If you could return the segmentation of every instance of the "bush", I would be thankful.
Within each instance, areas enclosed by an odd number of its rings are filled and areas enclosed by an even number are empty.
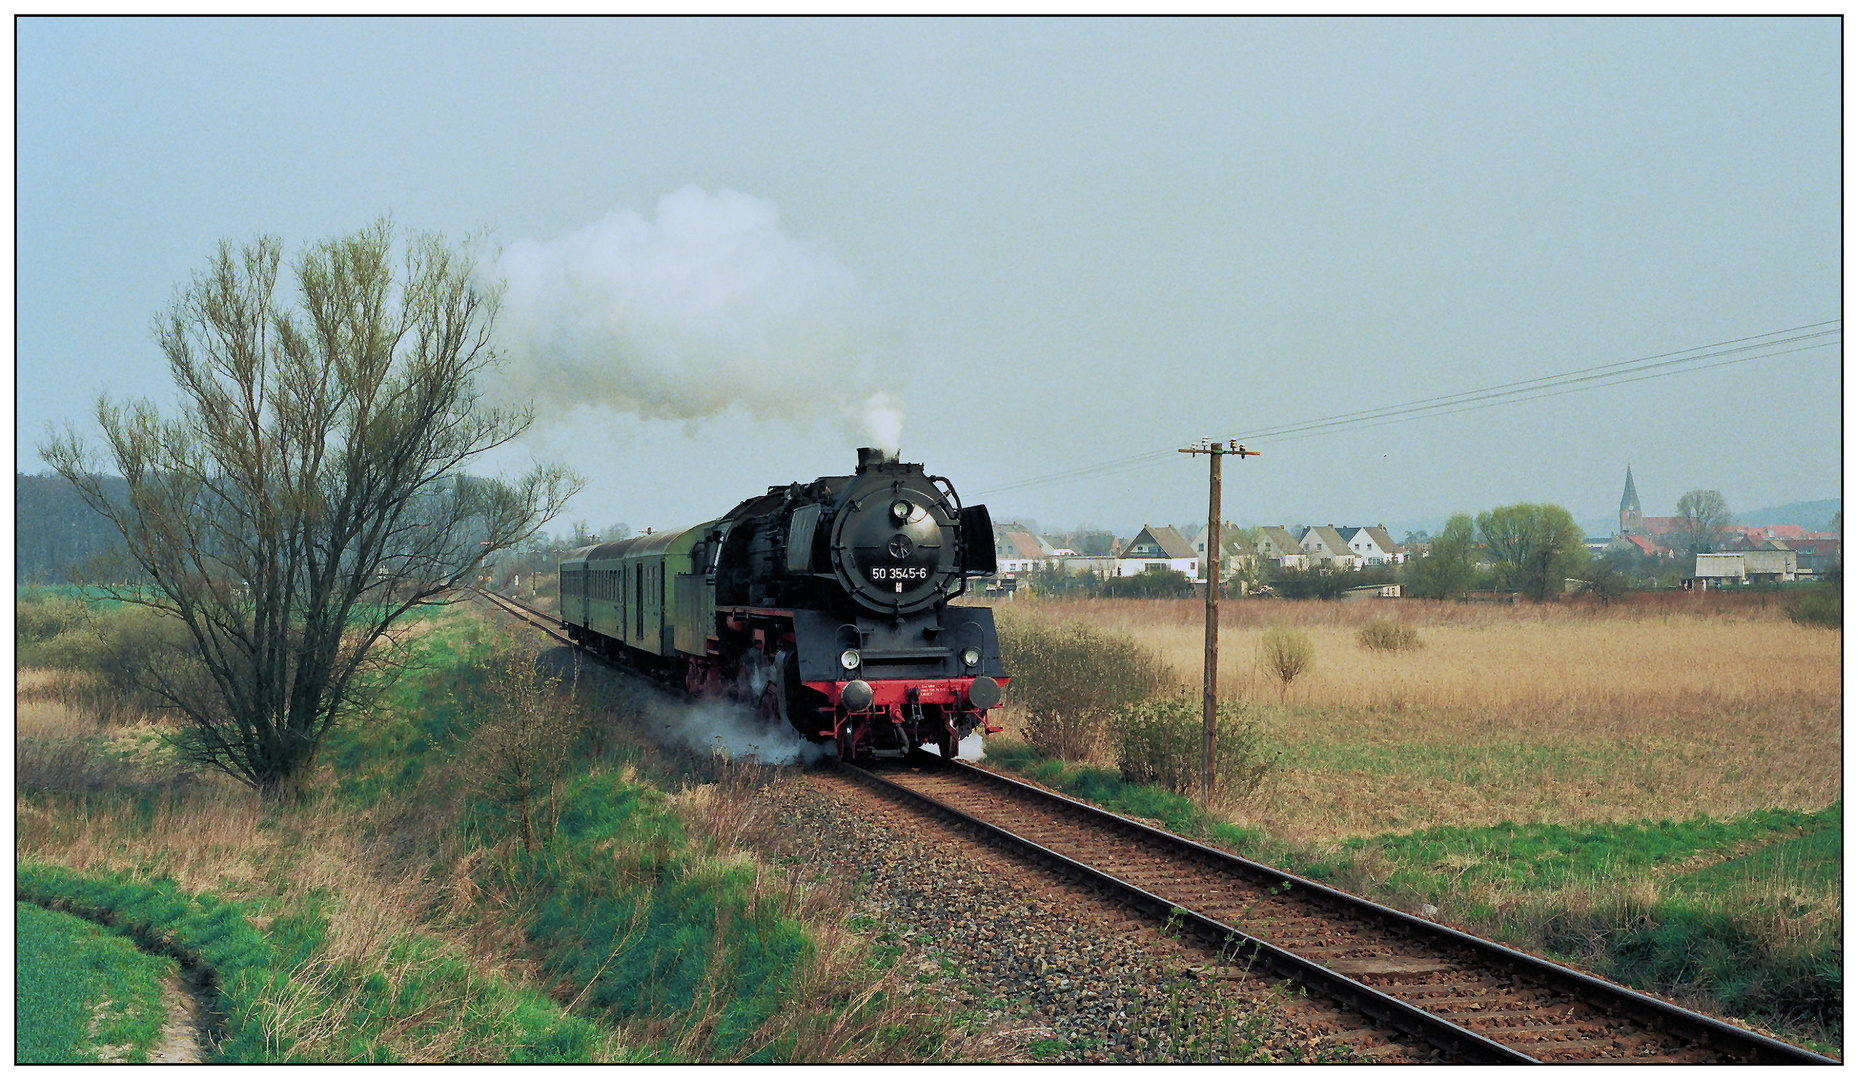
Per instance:
[[[80,628],[87,615],[87,610],[81,602],[71,597],[49,592],[22,591],[16,596],[15,619],[16,646],[20,665],[25,667],[46,666],[32,662],[34,650],[40,648],[60,635]]]
[[[1191,580],[1182,571],[1150,567],[1133,576],[1108,578],[1103,582],[1102,595],[1108,598],[1178,599],[1194,596],[1195,588]]]
[[[1088,758],[1097,750],[1107,718],[1173,684],[1171,669],[1129,637],[1074,624],[1063,626],[1009,620],[1001,625],[1002,650],[1011,678],[1011,702],[1025,714],[1024,733],[1028,743],[1045,756],[1079,760]]]
[[[554,681],[537,673],[534,662],[514,651],[486,662],[488,685],[469,696],[480,720],[458,760],[467,789],[488,803],[492,813],[515,828],[526,850],[533,851],[553,832],[560,815],[559,785],[566,776],[583,724],[579,708]]]
[[[1815,585],[1788,604],[1788,615],[1794,621],[1803,625],[1823,627],[1837,629],[1842,627],[1842,582],[1829,582]]]
[[[1380,651],[1402,651],[1420,648],[1423,644],[1418,633],[1414,628],[1384,618],[1374,620],[1363,626],[1358,633],[1357,639],[1362,648]]]
[[[1284,695],[1293,681],[1309,668],[1313,661],[1313,646],[1308,636],[1301,631],[1281,626],[1271,626],[1264,629],[1259,648],[1260,662],[1267,671],[1280,682],[1280,698]]]
[[[1125,782],[1155,784],[1179,795],[1195,796],[1203,790],[1204,708],[1202,700],[1183,696],[1145,702],[1137,706],[1114,730],[1117,765]],[[1218,709],[1215,743],[1214,791],[1227,799],[1242,799],[1255,791],[1275,763],[1276,755],[1264,755],[1261,725],[1240,702],[1221,702]]]

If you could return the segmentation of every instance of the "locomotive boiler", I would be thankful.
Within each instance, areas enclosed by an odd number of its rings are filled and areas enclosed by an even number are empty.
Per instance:
[[[984,506],[963,507],[951,483],[881,451],[861,448],[856,473],[768,488],[717,519],[686,528],[602,544],[574,553],[559,566],[564,631],[580,645],[700,697],[745,700],[767,724],[789,726],[811,741],[836,744],[839,757],[902,756],[929,745],[951,759],[960,740],[974,731],[999,731],[986,721],[1007,682],[990,608],[951,603],[966,592],[969,577],[995,572],[991,521]]]

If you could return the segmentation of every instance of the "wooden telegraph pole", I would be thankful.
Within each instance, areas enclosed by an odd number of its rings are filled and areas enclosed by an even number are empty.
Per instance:
[[[1203,442],[1199,445],[1178,451],[1190,455],[1205,454],[1209,456],[1209,513],[1205,615],[1205,650],[1203,674],[1203,801],[1210,803],[1214,784],[1217,711],[1218,599],[1223,558],[1221,544],[1221,463],[1224,455],[1259,456],[1259,452],[1249,450],[1236,443],[1228,448],[1221,442]]]

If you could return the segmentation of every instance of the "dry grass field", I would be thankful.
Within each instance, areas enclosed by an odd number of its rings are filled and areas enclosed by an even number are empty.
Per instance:
[[[1645,605],[1488,605],[1417,601],[1340,603],[1246,600],[1222,604],[1221,696],[1256,704],[1282,756],[1271,780],[1231,816],[1293,842],[1313,842],[1438,825],[1486,825],[1503,821],[1562,823],[1729,816],[1763,808],[1817,810],[1841,798],[1841,632],[1795,625],[1769,598],[1670,597]],[[1002,606],[1000,618],[1080,622],[1133,635],[1178,671],[1183,690],[1199,693],[1205,609],[1196,601],[1019,602]],[[1286,689],[1258,663],[1258,642],[1269,625],[1299,629],[1314,647],[1313,664]],[[1397,653],[1367,649],[1356,640],[1362,625],[1388,618],[1417,631],[1422,647]]]

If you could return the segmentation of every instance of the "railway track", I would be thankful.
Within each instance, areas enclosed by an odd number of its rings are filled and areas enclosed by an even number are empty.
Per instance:
[[[1429,1045],[1445,1056],[1469,1063],[1660,1063],[1837,1064],[1835,1060],[1477,937],[1308,881],[964,762],[876,770],[840,765],[853,780],[961,826],[1014,855],[1083,883],[1202,944],[1230,974],[1265,972],[1347,1006],[1393,1038]],[[507,597],[477,589],[484,600],[567,645],[554,616]]]
[[[1196,939],[1233,973],[1263,971],[1342,1003],[1381,1027],[1432,1046],[1445,1056],[1469,1063],[1668,1063],[1837,1064],[1834,1060],[1500,945],[1208,847],[984,769],[956,762],[932,767],[874,770],[841,765],[859,783],[942,817],[1029,861],[1070,877]]]
[[[470,591],[500,610],[541,631],[562,644],[573,645],[572,641],[560,632],[561,621],[551,614],[508,597],[484,589],[472,587]]]

